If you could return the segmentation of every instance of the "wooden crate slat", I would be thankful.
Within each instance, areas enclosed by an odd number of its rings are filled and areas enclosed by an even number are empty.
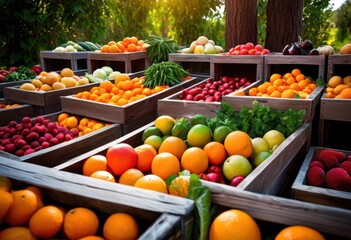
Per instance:
[[[43,69],[48,72],[53,71],[60,71],[64,68],[67,67],[75,71],[81,70],[86,71],[88,70],[88,51],[74,52],[62,52],[44,51],[40,51],[40,56],[41,64],[43,65]]]

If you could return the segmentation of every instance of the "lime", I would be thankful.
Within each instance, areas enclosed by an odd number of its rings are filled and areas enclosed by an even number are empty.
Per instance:
[[[201,124],[197,124],[190,129],[187,136],[187,141],[190,146],[203,148],[204,146],[212,140],[212,135],[211,130],[208,126]]]
[[[191,125],[193,125],[193,126],[197,124],[200,124],[207,125],[207,117],[206,117],[202,114],[198,114],[194,115],[191,119]]]
[[[170,135],[171,133],[171,131],[175,124],[175,119],[173,117],[166,115],[162,115],[157,118],[156,117],[155,123],[155,127],[159,129],[160,129],[163,135]]]
[[[214,130],[213,135],[213,140],[217,142],[223,143],[227,135],[231,132],[233,131],[227,126],[221,126],[219,127],[218,127]]]
[[[271,156],[272,152],[270,151],[264,151],[259,153],[254,157],[253,161],[253,165],[256,167],[258,166],[263,162],[270,156]]]
[[[276,148],[278,146],[285,140],[285,138],[283,134],[277,130],[271,130],[267,132],[266,132],[263,137],[268,143],[270,147],[270,149]]]
[[[254,158],[255,156],[261,152],[266,152],[270,150],[270,146],[268,142],[263,138],[259,137],[255,137],[257,138],[252,139],[253,152],[251,156]]]
[[[142,141],[145,141],[147,137],[151,136],[152,135],[156,135],[161,137],[162,135],[162,134],[161,130],[153,126],[151,127],[149,127],[145,129],[142,135]]]
[[[162,137],[156,135],[152,135],[148,137],[147,137],[145,141],[144,140],[144,144],[148,144],[154,147],[157,152],[160,146],[163,141]]]

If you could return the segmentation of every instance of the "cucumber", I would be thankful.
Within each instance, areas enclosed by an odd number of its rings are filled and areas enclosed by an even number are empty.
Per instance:
[[[88,51],[92,51],[91,47],[87,44],[84,42],[78,42],[76,43],[84,49],[84,50]]]
[[[98,50],[99,49],[94,43],[87,41],[84,42],[89,45],[92,49],[94,52],[94,50]]]
[[[79,44],[74,44],[74,48],[78,50],[79,51],[84,51],[84,47],[83,49]]]
[[[74,46],[75,42],[71,41],[67,41],[67,44],[73,46]]]
[[[59,47],[64,47],[64,48],[68,46],[68,44],[66,43],[61,44]]]

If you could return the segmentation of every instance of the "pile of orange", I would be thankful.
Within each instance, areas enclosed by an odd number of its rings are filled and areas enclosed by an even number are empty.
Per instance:
[[[57,124],[71,130],[76,130],[79,132],[78,136],[81,136],[89,133],[104,127],[110,125],[110,123],[106,123],[93,119],[85,117],[80,117],[73,114],[65,113],[60,113],[57,119]]]
[[[146,50],[147,46],[147,44],[142,40],[138,40],[138,38],[136,37],[126,37],[121,41],[116,41],[118,42],[113,41],[109,41],[108,44],[103,45],[100,50],[103,53],[118,53],[133,52],[142,51]]]
[[[139,235],[139,225],[134,216],[126,213],[112,213],[105,219],[98,217],[97,213],[86,207],[76,207],[72,208],[67,211],[64,207],[53,204],[44,204],[45,199],[40,188],[31,185],[21,189],[12,189],[12,183],[10,179],[6,177],[0,176],[0,197],[1,201],[0,208],[0,221],[5,228],[0,229],[0,239],[61,239],[64,237],[69,240],[78,239],[137,239]]]
[[[343,78],[341,76],[335,75],[328,80],[327,86],[325,90],[326,94],[325,95],[326,98],[345,99],[351,99],[351,76],[347,76]]]
[[[249,90],[248,95],[251,96],[274,97],[277,98],[295,98],[298,94],[300,98],[305,99],[313,92],[313,90],[317,88],[317,84],[312,80],[308,78],[298,69],[294,69],[290,72],[286,73],[282,76],[281,74],[277,73],[271,74],[269,81],[264,82],[257,87],[254,87]]]
[[[130,79],[129,75],[125,74],[120,74],[115,78],[114,83],[108,80],[102,81],[99,86],[94,87],[89,90],[91,91],[85,91],[77,93],[75,97],[94,101],[98,102],[111,104],[115,105],[122,106],[146,97],[158,92],[165,90],[169,86],[157,86],[152,89],[143,86],[143,82],[146,77],[137,77]]]

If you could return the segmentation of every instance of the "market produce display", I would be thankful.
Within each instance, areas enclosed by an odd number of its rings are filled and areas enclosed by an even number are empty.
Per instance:
[[[67,113],[62,113],[57,117],[57,121],[52,121],[42,116],[35,117],[35,120],[28,117],[24,117],[21,122],[11,121],[8,125],[0,127],[0,135],[1,139],[0,150],[19,156],[30,154],[72,139],[102,128],[108,124],[91,119],[78,117]]]
[[[191,43],[191,45],[187,48],[183,48],[181,51],[181,53],[186,54],[216,54],[224,52],[223,48],[222,47],[215,44],[214,41],[209,39],[205,36],[201,36],[196,40]]]
[[[223,76],[218,80],[214,80],[211,78],[205,82],[193,87],[184,90],[177,96],[181,100],[194,101],[217,102],[221,101],[223,95],[229,94],[235,91],[249,86],[253,81],[248,79],[244,77],[233,77]]]
[[[42,68],[38,65],[34,65],[31,69],[27,67],[23,66],[15,67],[11,67],[6,70],[7,69],[0,69],[0,83],[5,82],[11,82],[27,80],[34,78],[42,72]]]
[[[149,35],[149,36],[145,41],[146,44],[148,44],[147,49],[148,59],[153,63],[160,63],[164,61],[168,61],[168,54],[172,53],[176,53],[178,52],[180,48],[178,44],[172,39],[165,38],[154,35]]]
[[[325,83],[322,81],[315,81],[310,78],[306,76],[298,69],[294,69],[290,72],[286,72],[283,76],[281,74],[277,73],[272,74],[269,78],[269,80],[256,87],[251,88],[248,93],[249,96],[264,97],[287,98],[297,98],[306,99],[319,85],[323,85]]]
[[[313,47],[313,43],[308,39],[303,40],[301,39],[299,40],[301,41],[289,44],[288,44],[284,47],[282,51],[283,55],[319,55],[321,49],[316,49]],[[321,54],[325,55],[323,52]]]
[[[13,108],[20,106],[22,105],[17,103],[12,104],[8,104],[0,103],[0,109],[4,109]]]
[[[338,150],[326,148],[319,152],[314,154],[313,158],[309,166],[306,177],[308,185],[312,186],[321,187],[329,189],[351,192],[351,155],[347,156],[344,152]]]
[[[23,90],[34,91],[43,91],[47,92],[51,91],[85,85],[90,83],[88,79],[84,76],[79,76],[75,75],[73,71],[69,68],[64,68],[58,73],[54,71],[49,72],[43,71],[37,76],[28,83],[23,83],[25,84],[20,85],[19,89]]]
[[[149,45],[144,42],[144,40],[140,40],[136,37],[126,37],[122,39],[124,40],[116,41],[118,42],[112,40],[110,41],[106,44],[102,45],[100,49],[95,51],[105,53],[125,53],[132,52],[145,51],[148,46]]]
[[[245,44],[240,44],[235,46],[235,47],[230,48],[228,52],[227,52],[222,55],[265,55],[270,53],[270,50],[267,49],[262,47],[262,45],[258,44],[254,45],[253,43],[249,42]]]
[[[343,99],[351,99],[351,75],[343,78],[340,76],[335,75],[328,80],[327,85],[325,89],[325,96],[326,98]]]

